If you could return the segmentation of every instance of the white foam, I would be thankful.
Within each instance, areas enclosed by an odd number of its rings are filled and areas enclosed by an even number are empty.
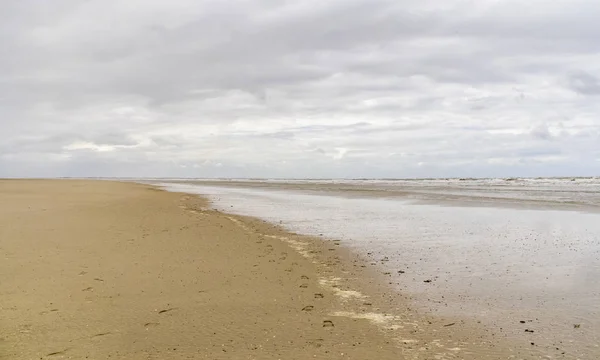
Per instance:
[[[343,290],[340,288],[342,279],[338,277],[328,277],[326,278],[319,278],[319,284],[324,288],[332,292],[337,296],[343,299],[349,299],[353,298],[358,299],[364,299],[368,297],[358,291],[349,289]]]

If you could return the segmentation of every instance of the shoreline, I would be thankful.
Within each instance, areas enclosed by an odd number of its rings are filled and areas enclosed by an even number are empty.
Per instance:
[[[514,359],[532,359],[543,358],[550,353],[563,353],[557,348],[548,349],[532,347],[529,341],[524,339],[520,344],[506,338],[506,334],[485,327],[473,318],[428,314],[414,302],[419,300],[393,287],[391,274],[378,265],[382,260],[375,259],[374,254],[366,256],[362,255],[343,245],[343,241],[339,240],[297,233],[286,229],[280,225],[271,223],[256,217],[228,213],[226,209],[218,209],[205,197],[196,193],[174,192],[206,200],[206,206],[200,211],[222,213],[233,222],[244,229],[284,242],[301,255],[315,264],[318,270],[320,287],[336,295],[339,300],[339,308],[329,313],[333,316],[365,321],[378,328],[383,335],[392,339],[401,355],[408,359]],[[149,185],[162,189],[159,185]]]
[[[591,213],[600,213],[600,207],[596,204],[573,201],[560,201],[547,199],[483,196],[467,192],[462,193],[454,193],[436,192],[434,188],[374,186],[370,185],[365,188],[356,184],[346,183],[335,184],[325,182],[321,183],[299,182],[264,182],[254,181],[192,180],[164,180],[164,183],[187,185],[194,185],[238,188],[248,188],[260,190],[294,191],[319,193],[326,192],[350,198],[385,198],[406,200],[418,204],[431,204],[439,206],[451,206],[489,208],[502,208],[522,210],[564,210]],[[491,193],[499,189],[486,189]],[[148,183],[155,183],[161,181],[151,181]]]
[[[0,359],[26,359],[107,358],[137,359],[234,358],[292,358],[465,359],[536,358],[540,356],[486,333],[484,329],[459,319],[429,316],[411,308],[410,299],[392,290],[371,259],[361,258],[338,241],[295,234],[256,218],[229,214],[211,209],[208,200],[195,195],[168,192],[153,186],[126,182],[59,180],[0,181],[0,229],[2,233],[0,245],[6,256],[0,267],[7,280],[0,283]]]

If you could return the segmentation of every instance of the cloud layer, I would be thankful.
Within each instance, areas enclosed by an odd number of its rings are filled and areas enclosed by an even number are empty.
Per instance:
[[[328,1],[246,0],[229,1],[211,0],[119,0],[57,1],[26,0],[0,3],[0,176],[341,177],[557,176],[600,175],[600,22],[600,3],[592,0],[523,1],[509,0],[395,0],[332,0]]]

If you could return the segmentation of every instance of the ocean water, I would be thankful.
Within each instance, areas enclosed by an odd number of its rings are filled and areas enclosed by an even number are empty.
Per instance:
[[[215,206],[228,212],[259,217],[285,226],[295,232],[343,240],[343,244],[362,254],[368,253],[383,271],[390,272],[396,290],[412,295],[416,306],[429,313],[459,316],[481,322],[490,329],[516,341],[530,341],[549,350],[548,354],[556,355],[556,347],[565,352],[562,358],[598,359],[600,355],[600,215],[596,208],[600,203],[600,181],[596,179],[578,179],[498,180],[371,181],[201,181],[176,181],[159,183],[169,190],[207,195]]]

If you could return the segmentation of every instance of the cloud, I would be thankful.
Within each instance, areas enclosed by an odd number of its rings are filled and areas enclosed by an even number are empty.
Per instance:
[[[569,84],[572,89],[577,92],[584,95],[596,95],[600,94],[600,80],[597,78],[589,74],[584,72],[573,74],[569,77]]]
[[[539,0],[430,1],[348,0],[291,2],[284,0],[222,1],[210,0],[52,1],[25,0],[0,4],[0,176],[102,176],[357,177],[598,175],[600,128],[598,97],[600,90],[600,46],[596,39],[600,4],[590,0],[543,2]]]

